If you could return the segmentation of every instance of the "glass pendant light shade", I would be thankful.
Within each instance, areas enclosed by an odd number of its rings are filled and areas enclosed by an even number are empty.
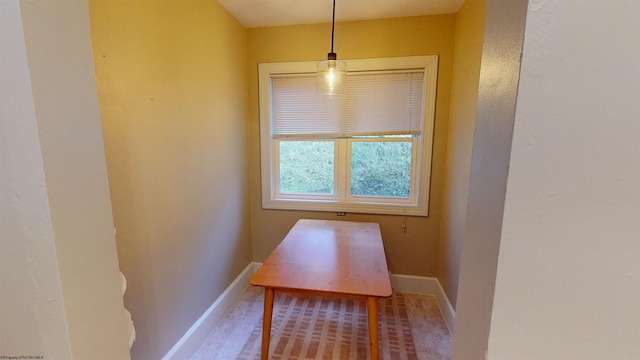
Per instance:
[[[347,64],[343,61],[338,61],[335,53],[328,53],[328,60],[319,62],[317,66],[317,92],[319,95],[338,96],[344,95],[347,73]]]

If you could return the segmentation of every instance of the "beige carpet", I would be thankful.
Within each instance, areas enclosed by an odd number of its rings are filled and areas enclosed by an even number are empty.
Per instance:
[[[319,359],[369,359],[366,303],[362,301],[305,296],[276,293],[273,316],[270,351],[270,359],[276,360]],[[379,300],[379,338],[381,359],[390,360],[418,360],[413,341],[403,295],[395,292],[391,298]],[[252,360],[260,358],[262,329],[262,318],[256,324],[252,332],[237,358],[241,360]]]

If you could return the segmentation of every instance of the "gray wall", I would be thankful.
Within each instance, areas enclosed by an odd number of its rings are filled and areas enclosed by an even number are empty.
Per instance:
[[[456,313],[454,341],[452,358],[456,360],[485,359],[488,343],[488,334],[491,321],[498,255],[501,237],[503,212],[512,136],[524,25],[527,0],[506,1],[496,0],[486,0],[485,37],[483,46],[475,130],[470,178],[465,231],[462,251]]]

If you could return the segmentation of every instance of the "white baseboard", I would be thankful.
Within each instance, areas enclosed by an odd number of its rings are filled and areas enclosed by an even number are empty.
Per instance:
[[[243,271],[188,330],[176,344],[163,356],[162,360],[181,360],[190,358],[198,349],[227,311],[240,297],[243,292],[249,285],[249,279],[263,263],[251,262]],[[437,278],[405,275],[390,274],[393,289],[399,291],[434,296],[449,330],[453,333],[453,328],[455,313]]]
[[[242,272],[227,288],[190,328],[186,332],[182,337],[162,358],[162,360],[180,360],[189,359],[198,349],[207,337],[212,331],[227,311],[240,297],[249,284],[250,278],[257,268],[254,263],[250,263]]]
[[[453,335],[454,328],[455,310],[454,310],[437,278],[395,274],[390,274],[392,288],[401,292],[406,292],[424,295],[431,295],[435,297],[446,324]]]

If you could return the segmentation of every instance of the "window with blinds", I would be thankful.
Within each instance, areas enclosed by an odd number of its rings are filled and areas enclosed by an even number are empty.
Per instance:
[[[414,215],[427,216],[437,68],[437,56],[352,60],[348,62],[349,71],[344,95],[335,98],[316,94],[315,62],[273,63],[259,65],[259,81],[262,173],[262,202],[264,208]]]
[[[391,71],[384,71],[369,73],[353,73],[348,75],[345,88],[345,95],[340,97],[329,97],[316,94],[316,79],[315,74],[272,76],[273,138],[334,138],[360,136],[395,135],[420,135],[423,126],[422,115],[424,70]]]

